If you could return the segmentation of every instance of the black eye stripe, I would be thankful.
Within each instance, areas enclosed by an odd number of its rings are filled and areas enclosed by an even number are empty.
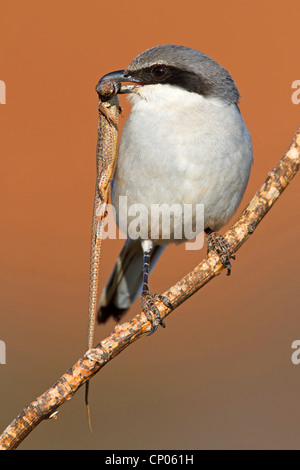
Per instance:
[[[191,92],[200,94],[204,96],[209,96],[211,93],[211,85],[199,74],[172,66],[161,64],[155,64],[150,67],[146,67],[141,69],[131,71],[129,68],[128,74],[140,80],[144,84],[168,84],[177,86]],[[164,72],[160,74],[157,72]]]
[[[158,65],[152,68],[151,73],[152,75],[158,78],[162,77],[166,74],[167,70],[168,69],[164,66]]]
[[[139,79],[144,83],[150,84],[155,83],[167,82],[168,77],[172,74],[172,69],[174,68],[164,65],[159,64],[155,64],[150,67],[148,67],[132,71],[128,70],[128,74]]]

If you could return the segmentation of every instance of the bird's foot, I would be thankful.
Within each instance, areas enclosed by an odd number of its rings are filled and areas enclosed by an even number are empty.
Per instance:
[[[207,237],[206,241],[207,241],[208,252],[213,251],[219,256],[221,261],[223,265],[227,270],[227,275],[231,275],[231,264],[230,259],[235,259],[235,253],[232,248],[230,244],[218,233],[213,231],[207,231]]]
[[[151,325],[151,330],[149,335],[153,334],[157,329],[160,324],[165,329],[165,324],[161,318],[159,310],[155,304],[155,301],[163,302],[166,307],[173,309],[172,304],[168,297],[161,295],[157,294],[153,294],[147,290],[143,290],[141,294],[141,303],[142,309]]]

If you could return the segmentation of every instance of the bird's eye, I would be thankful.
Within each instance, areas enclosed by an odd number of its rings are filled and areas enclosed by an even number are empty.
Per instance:
[[[151,72],[154,77],[159,78],[163,77],[166,73],[167,71],[166,67],[162,66],[156,66],[152,68]]]

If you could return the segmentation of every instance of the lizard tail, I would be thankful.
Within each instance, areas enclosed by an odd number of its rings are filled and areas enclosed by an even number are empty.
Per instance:
[[[89,393],[89,381],[87,381],[85,385],[85,401],[87,414],[89,429],[91,434],[93,433],[92,429],[91,418],[90,408],[88,399]]]
[[[127,239],[116,262],[112,273],[101,295],[97,315],[99,323],[104,323],[112,316],[117,322],[127,311],[135,300],[142,286],[143,268],[143,253],[140,240],[135,240]],[[164,249],[163,245],[154,245],[150,261],[150,271],[153,267]]]

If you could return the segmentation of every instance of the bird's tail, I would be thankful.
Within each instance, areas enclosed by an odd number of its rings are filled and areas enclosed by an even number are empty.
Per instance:
[[[101,295],[98,310],[98,323],[105,323],[109,317],[113,317],[117,322],[124,315],[136,298],[142,286],[143,272],[143,253],[140,240],[135,240],[127,239],[116,262],[112,273]],[[150,265],[150,271],[153,267],[164,249],[162,245],[154,245],[151,256]]]

